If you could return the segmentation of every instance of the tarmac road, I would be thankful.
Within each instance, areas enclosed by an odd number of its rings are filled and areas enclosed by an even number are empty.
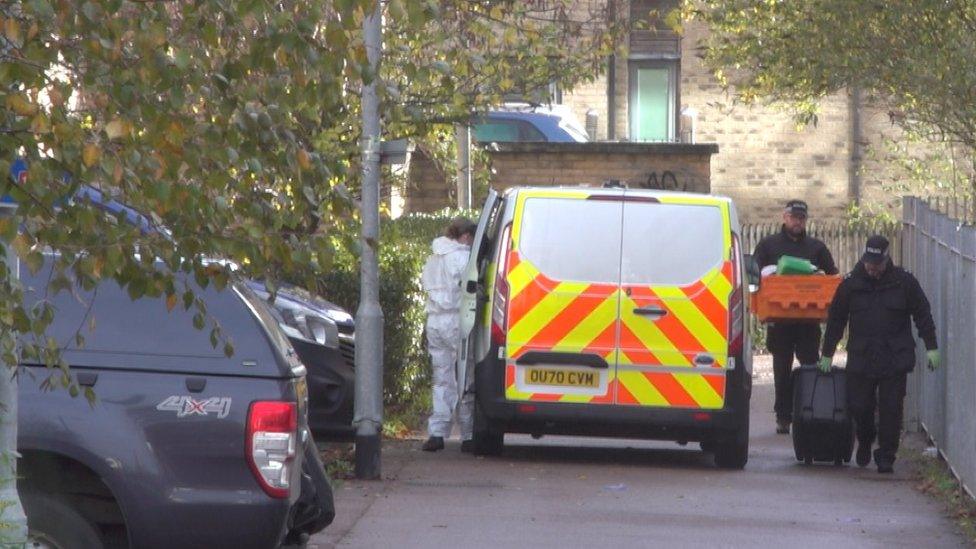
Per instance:
[[[702,453],[695,442],[683,448],[675,443],[623,440],[507,435],[505,452],[500,458],[476,458],[459,452],[457,439],[448,442],[447,450],[433,454],[419,451],[420,441],[393,441],[385,447],[383,459],[384,481],[343,481],[336,489],[337,517],[333,525],[310,540],[309,548],[350,547],[364,548],[413,547],[760,547],[790,545],[797,547],[969,547],[934,501],[914,490],[912,473],[904,461],[897,463],[895,475],[879,475],[873,467],[819,465],[805,466],[795,461],[789,436],[775,434],[772,407],[772,383],[768,362],[758,357],[752,403],[750,460],[744,471],[725,471],[714,468],[711,455]]]

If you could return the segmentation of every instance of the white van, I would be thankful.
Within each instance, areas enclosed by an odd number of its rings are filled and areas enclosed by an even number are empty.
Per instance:
[[[501,195],[491,192],[482,213],[466,275],[462,308],[462,372],[473,370],[473,380],[466,385],[475,392],[475,452],[482,455],[502,452],[504,432],[628,437],[701,442],[702,450],[713,451],[719,467],[743,468],[748,458],[749,402],[751,391],[751,349],[746,316],[747,301],[737,215],[732,200],[720,196],[612,188],[544,188],[510,188]]]

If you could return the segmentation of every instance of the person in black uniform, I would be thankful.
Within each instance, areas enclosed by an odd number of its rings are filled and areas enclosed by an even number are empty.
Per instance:
[[[848,402],[855,424],[858,442],[856,462],[862,468],[870,463],[874,438],[878,435],[879,448],[874,451],[874,459],[879,473],[892,473],[900,436],[907,374],[915,367],[915,344],[910,319],[914,320],[918,332],[926,347],[929,370],[937,368],[940,362],[935,329],[929,303],[916,278],[910,273],[891,264],[888,239],[876,234],[868,239],[862,259],[840,284],[830,306],[819,367],[824,371],[830,370],[834,353],[848,323],[850,327],[848,343],[847,376]],[[878,427],[874,426],[876,406],[878,410]]]
[[[801,364],[816,364],[821,333],[819,324],[810,322],[776,322],[767,324],[767,347],[773,356],[775,392],[775,411],[777,423],[777,433],[788,434],[792,418],[792,367],[795,355]],[[837,274],[838,270],[830,252],[823,242],[806,234],[808,207],[803,200],[789,200],[786,205],[781,232],[762,239],[755,248],[754,257],[760,268],[776,264],[782,256],[787,255],[807,259],[827,274]]]

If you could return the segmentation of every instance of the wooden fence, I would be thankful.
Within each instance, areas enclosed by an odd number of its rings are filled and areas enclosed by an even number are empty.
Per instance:
[[[901,224],[870,223],[856,225],[841,221],[809,223],[807,228],[808,234],[823,241],[832,255],[841,275],[853,269],[862,254],[867,238],[875,234],[884,235],[891,243],[889,249],[895,264],[900,266],[902,257],[901,234]],[[741,234],[744,252],[751,255],[759,241],[764,237],[781,231],[781,223],[759,223],[757,224],[744,224],[741,229]],[[750,327],[753,338],[753,347],[760,352],[765,352],[765,326],[757,321],[754,316],[750,315]]]
[[[899,225],[878,223],[855,225],[845,222],[811,222],[807,227],[808,234],[823,241],[832,255],[838,268],[842,274],[851,271],[863,252],[865,243],[868,237],[875,234],[883,234],[891,243],[890,250],[895,264],[901,264],[901,230]],[[744,253],[751,254],[762,237],[781,231],[781,224],[777,223],[759,223],[742,225],[742,237]]]

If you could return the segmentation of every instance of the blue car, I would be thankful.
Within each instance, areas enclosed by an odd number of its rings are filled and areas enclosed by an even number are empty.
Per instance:
[[[542,142],[587,142],[588,138],[584,130],[568,115],[546,110],[533,109],[535,110],[507,110],[491,111],[476,119],[473,128],[473,140],[479,143]]]

